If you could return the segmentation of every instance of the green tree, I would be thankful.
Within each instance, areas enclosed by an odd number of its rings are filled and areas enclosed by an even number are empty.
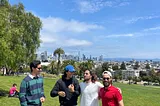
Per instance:
[[[121,70],[126,70],[126,67],[125,62],[122,62],[121,66],[120,67]]]
[[[143,76],[147,76],[147,72],[145,71],[140,71],[140,75],[141,79]]]
[[[56,61],[52,61],[49,65],[48,68],[50,73],[53,74],[58,74],[56,70]]]
[[[57,48],[54,52],[54,56],[57,56],[55,57],[59,56],[58,57],[57,70],[58,74],[60,74],[60,60],[61,54],[64,54],[65,53],[63,49],[61,48]]]
[[[39,18],[35,16],[31,13],[30,12],[26,12],[22,3],[20,3],[17,5],[13,5],[11,6],[8,2],[8,0],[0,0],[0,48],[1,46],[0,54],[1,52],[0,59],[0,66],[4,66],[8,68],[17,69],[23,64],[26,63],[26,64],[31,62],[31,60],[35,59],[35,54],[37,49],[40,45],[40,30],[42,26],[42,24]]]
[[[145,68],[148,69],[150,69],[150,65],[151,64],[147,63]]]
[[[122,70],[115,70],[114,78],[115,80],[120,79],[121,81],[122,77]]]
[[[149,82],[153,79],[149,76],[143,76],[142,79],[143,81],[147,81],[148,83],[149,86]]]
[[[140,82],[140,79],[136,77],[133,77],[132,79],[134,82],[134,84],[137,84],[137,82]]]
[[[130,85],[131,84],[130,80],[131,82],[132,78],[133,77],[129,76],[127,78],[129,81],[128,85],[129,84]]]
[[[97,75],[99,78],[102,77],[102,68],[103,67],[99,66],[94,69],[94,70]]]
[[[133,68],[136,69],[138,69],[140,66],[138,61],[137,61],[134,66]]]
[[[109,63],[108,62],[104,62],[102,65],[102,69],[103,71],[107,71],[109,67]]]
[[[116,64],[112,66],[112,69],[115,70],[119,70],[119,66],[120,65]]]

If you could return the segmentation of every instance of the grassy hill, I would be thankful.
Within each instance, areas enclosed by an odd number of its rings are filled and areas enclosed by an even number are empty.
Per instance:
[[[160,88],[158,87],[152,87],[137,85],[130,85],[118,83],[116,83],[113,85],[120,87],[122,89],[123,97],[124,102],[125,106],[160,106]],[[43,106],[59,106],[59,102],[57,97],[55,98],[51,98],[50,96],[50,92],[52,88],[56,81],[56,79],[53,79],[45,78],[44,83],[44,87],[46,99],[45,104],[44,102]],[[13,83],[17,83],[18,87],[19,88],[21,80],[25,77],[18,77],[12,76],[14,77],[8,76],[0,76],[0,92],[4,92],[2,93],[6,94],[10,91],[9,90]],[[20,106],[18,98],[8,98],[7,95],[3,95],[5,96],[0,96],[0,106]]]

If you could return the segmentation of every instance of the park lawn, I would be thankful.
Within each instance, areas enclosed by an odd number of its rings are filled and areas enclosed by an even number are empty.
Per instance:
[[[160,88],[151,87],[136,85],[131,85],[119,83],[115,83],[114,85],[119,87],[122,90],[123,98],[125,106],[160,106]],[[59,104],[58,97],[54,98],[51,98],[50,96],[50,92],[52,88],[56,81],[56,79],[53,79],[45,78],[44,83],[44,87],[46,99],[45,104],[44,102],[43,106],[59,106]],[[20,77],[12,76],[14,77],[8,76],[0,76],[0,91],[6,92],[7,93],[9,92],[9,88],[11,87],[13,83],[17,83],[18,87],[19,88],[21,80],[25,77]],[[19,103],[19,99],[17,98],[9,98],[6,96],[0,96],[0,106],[20,106]],[[79,101],[78,102],[79,104]]]

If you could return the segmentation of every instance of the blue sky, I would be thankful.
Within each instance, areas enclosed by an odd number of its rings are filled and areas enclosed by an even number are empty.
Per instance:
[[[24,5],[26,10],[31,12],[40,18],[43,24],[42,29],[40,33],[42,42],[38,52],[47,51],[51,54],[56,48],[60,47],[64,49],[67,54],[72,54],[77,55],[79,50],[81,54],[91,55],[94,56],[98,56],[102,55],[107,58],[125,57],[130,58],[160,58],[160,51],[159,47],[160,37],[160,0],[107,0],[9,0],[11,4],[15,4],[21,1]]]

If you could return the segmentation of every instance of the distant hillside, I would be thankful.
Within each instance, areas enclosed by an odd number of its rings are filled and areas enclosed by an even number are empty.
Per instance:
[[[129,58],[105,58],[102,60],[107,61],[120,61],[118,62],[127,61],[132,61],[133,59],[137,61],[147,61],[145,60],[151,61],[149,60],[156,61],[160,61],[160,59],[157,58],[153,59],[143,59]]]

